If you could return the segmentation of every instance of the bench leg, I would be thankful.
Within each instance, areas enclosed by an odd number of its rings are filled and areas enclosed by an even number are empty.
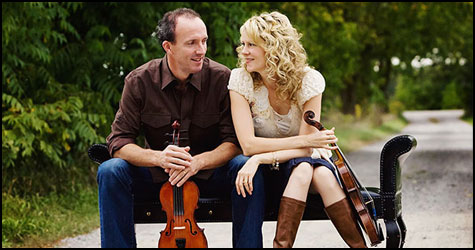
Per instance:
[[[386,230],[387,235],[386,236],[386,247],[389,248],[401,248],[402,246],[402,234],[401,229],[396,220],[385,220]]]
[[[400,247],[402,248],[405,242],[406,233],[407,229],[406,231],[406,226],[402,218],[402,216],[399,216],[397,219],[397,221],[401,231],[401,245]]]

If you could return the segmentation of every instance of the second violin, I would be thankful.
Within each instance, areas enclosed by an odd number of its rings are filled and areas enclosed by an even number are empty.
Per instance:
[[[336,159],[334,162],[340,176],[345,193],[353,206],[354,211],[359,221],[370,240],[372,245],[376,245],[382,241],[382,235],[381,228],[377,226],[367,206],[369,205],[374,208],[374,201],[370,198],[369,202],[365,202],[360,191],[360,188],[365,189],[359,182],[352,170],[349,163],[336,143],[330,144],[337,147],[336,154]],[[315,127],[319,130],[325,130],[324,126],[319,122],[313,119],[315,115],[313,111],[306,111],[304,114],[304,119],[306,123]]]

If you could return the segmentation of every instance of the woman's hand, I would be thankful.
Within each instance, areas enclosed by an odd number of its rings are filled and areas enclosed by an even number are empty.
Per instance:
[[[335,146],[330,146],[329,144],[337,143],[338,139],[334,134],[335,127],[334,129],[334,126],[331,130],[327,130],[317,131],[317,132],[306,135],[306,140],[309,147],[316,148],[322,148],[331,150],[335,150],[338,148]]]
[[[261,164],[257,156],[252,156],[239,171],[235,182],[237,194],[242,195],[245,199],[246,195],[246,191],[251,195],[252,195],[253,187],[253,178],[260,164]]]

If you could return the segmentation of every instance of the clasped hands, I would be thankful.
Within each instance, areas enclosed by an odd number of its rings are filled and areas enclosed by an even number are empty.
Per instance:
[[[199,170],[198,164],[196,159],[189,153],[190,147],[180,147],[172,145],[168,145],[161,153],[161,160],[162,164],[161,165],[165,172],[169,174],[169,181],[171,185],[175,185],[175,184],[179,187],[183,185],[190,177],[196,174]]]

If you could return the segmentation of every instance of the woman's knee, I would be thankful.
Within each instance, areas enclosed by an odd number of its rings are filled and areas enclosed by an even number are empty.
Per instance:
[[[330,178],[334,178],[334,176],[332,172],[327,168],[323,166],[319,166],[321,167],[315,167],[317,168],[313,169],[313,178],[319,180],[326,180]]]
[[[315,168],[313,171],[313,176],[312,181],[318,192],[320,192],[324,189],[329,189],[340,188],[339,184],[331,170],[323,166],[322,166]]]
[[[310,163],[306,162],[301,162],[303,163],[298,164],[292,171],[290,180],[293,182],[299,183],[303,185],[307,185],[311,182],[312,176],[313,167]]]

